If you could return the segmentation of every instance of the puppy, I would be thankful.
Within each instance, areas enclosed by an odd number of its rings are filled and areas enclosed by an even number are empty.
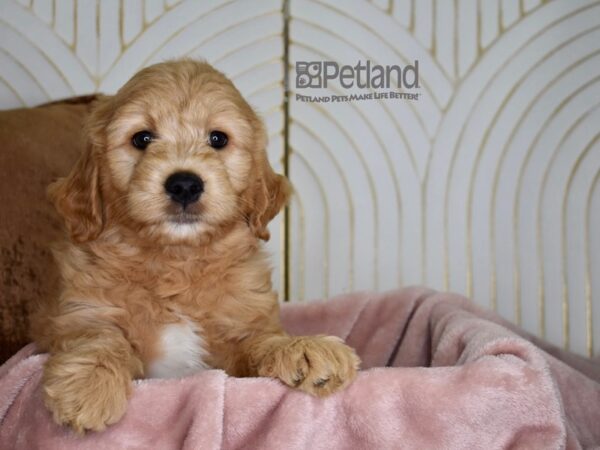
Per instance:
[[[354,378],[360,362],[353,350],[336,337],[320,336],[293,337],[285,333],[280,325],[278,301],[271,285],[271,270],[260,241],[269,239],[267,224],[280,211],[291,193],[286,177],[275,174],[267,161],[265,127],[226,76],[205,63],[182,60],[153,65],[136,74],[115,96],[102,98],[92,112],[86,129],[87,147],[71,173],[49,186],[49,195],[64,222],[71,239],[54,249],[62,276],[63,289],[60,297],[42,307],[32,319],[32,333],[41,350],[50,352],[42,377],[44,400],[57,423],[69,425],[78,432],[103,429],[123,416],[134,377],[181,377],[206,368],[221,368],[232,376],[273,376],[287,385],[321,397],[343,388]]]

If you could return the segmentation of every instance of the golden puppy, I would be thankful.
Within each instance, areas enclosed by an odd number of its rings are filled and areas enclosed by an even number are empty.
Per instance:
[[[287,201],[290,190],[287,179],[274,173],[267,160],[265,127],[231,82],[207,63],[184,60],[154,65],[139,72],[114,96],[101,99],[92,113],[86,130],[89,145],[70,174],[51,185],[48,193],[64,220],[71,239],[54,251],[62,273],[63,287],[61,297],[43,307],[32,319],[33,336],[42,350],[51,352],[43,374],[44,401],[58,423],[71,425],[76,431],[99,430],[119,420],[125,411],[133,377],[180,377],[208,367],[223,369],[232,376],[274,376],[288,385],[316,395],[325,395],[345,387],[355,376],[359,361],[353,350],[333,336],[291,337],[281,329],[277,298],[272,290],[269,263],[259,241],[269,239],[267,225]]]

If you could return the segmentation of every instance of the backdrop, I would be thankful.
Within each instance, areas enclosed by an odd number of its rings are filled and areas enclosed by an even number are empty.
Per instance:
[[[274,282],[281,295],[298,302],[354,290],[383,289],[417,283],[466,294],[533,332],[580,353],[594,354],[594,341],[600,344],[600,108],[600,1],[567,0],[542,1],[514,0],[319,0],[197,0],[1,0],[0,5],[0,108],[12,108],[95,91],[112,93],[139,69],[160,60],[183,55],[206,59],[227,74],[264,118],[270,134],[269,154],[276,169],[289,175],[296,190],[288,214],[274,221],[269,247],[274,257]],[[372,65],[418,65],[419,84],[416,99],[371,99],[331,102],[300,101],[295,95],[343,95],[378,91],[346,87],[332,81],[326,89],[310,91],[297,85],[296,63],[334,61],[352,66],[368,60]]]

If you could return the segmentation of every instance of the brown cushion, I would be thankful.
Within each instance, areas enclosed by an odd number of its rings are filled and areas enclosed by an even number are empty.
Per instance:
[[[28,315],[33,304],[56,294],[58,286],[57,271],[49,249],[49,244],[63,236],[60,222],[45,193],[47,185],[57,177],[66,175],[74,163],[82,147],[82,123],[95,96],[87,96],[53,103],[34,108],[0,111],[0,364],[28,342]]]

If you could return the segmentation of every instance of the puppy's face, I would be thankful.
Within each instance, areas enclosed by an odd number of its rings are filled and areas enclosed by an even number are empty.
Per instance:
[[[116,95],[102,100],[92,113],[88,126],[89,147],[70,175],[51,186],[49,192],[59,211],[64,216],[74,241],[84,241],[96,238],[103,229],[115,225],[132,229],[141,237],[159,243],[199,243],[223,227],[238,222],[245,222],[259,238],[268,239],[267,224],[285,203],[289,190],[286,179],[274,173],[268,163],[265,150],[266,137],[263,125],[230,81],[207,64],[187,60],[160,64],[145,69],[132,78]]]

